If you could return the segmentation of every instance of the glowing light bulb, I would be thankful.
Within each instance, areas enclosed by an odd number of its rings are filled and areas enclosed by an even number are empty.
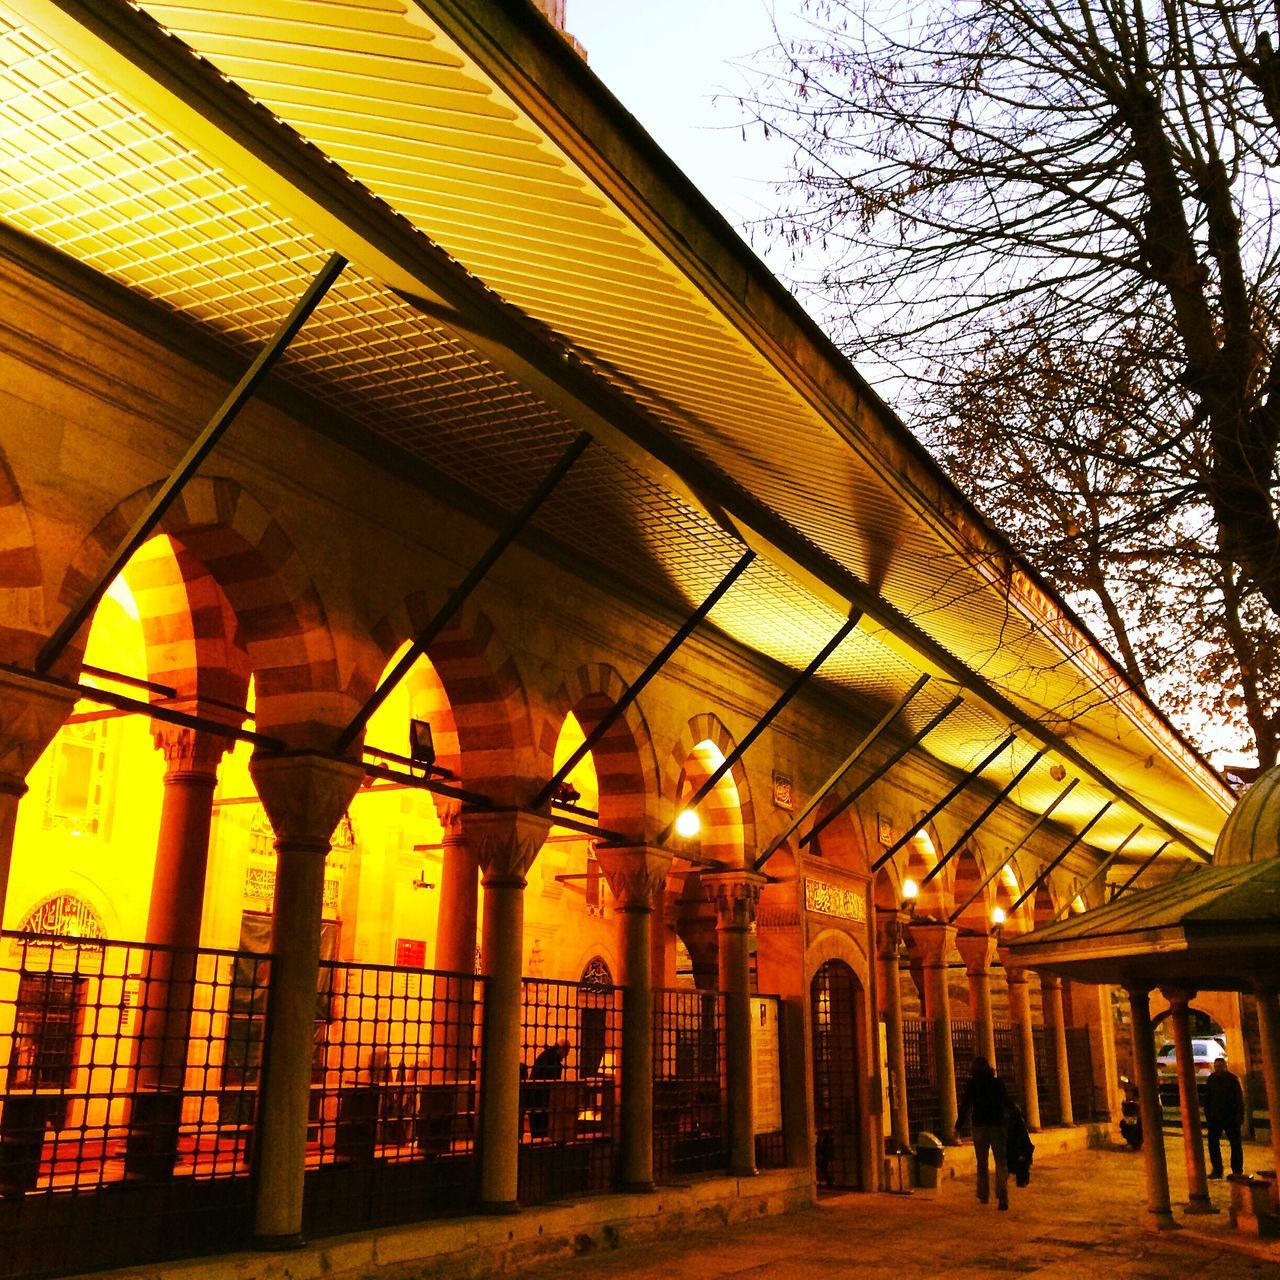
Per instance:
[[[701,824],[699,816],[695,810],[685,809],[680,812],[676,819],[675,828],[676,832],[681,838],[688,839],[696,837],[700,833]]]
[[[904,901],[913,901],[918,897],[919,891],[919,885],[912,879],[909,878],[903,881],[902,890],[902,894]]]
[[[1001,907],[997,905],[993,909],[991,913],[991,920],[993,924],[998,926],[1003,924],[1007,918],[1005,910]]]

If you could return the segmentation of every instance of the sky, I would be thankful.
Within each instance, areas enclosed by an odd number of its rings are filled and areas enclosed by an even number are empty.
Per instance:
[[[779,25],[796,27],[797,0],[613,0],[568,0],[567,27],[586,48],[590,67],[737,229],[770,210],[775,202],[770,183],[785,176],[791,150],[780,140],[766,141],[756,129],[744,140],[741,128],[742,113],[731,95],[747,82],[739,65],[776,43],[772,12],[776,7]]]

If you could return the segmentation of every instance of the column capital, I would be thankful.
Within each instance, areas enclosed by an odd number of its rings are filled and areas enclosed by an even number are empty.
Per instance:
[[[948,953],[958,934],[957,928],[947,923],[927,921],[913,920],[910,926],[911,936],[921,952],[923,964],[927,967],[946,966]]]
[[[462,802],[454,797],[430,793],[438,821],[442,830],[442,840],[446,842],[463,838],[462,827]]]
[[[250,773],[276,837],[276,848],[309,847],[327,853],[333,833],[366,776],[362,765],[309,753],[271,755],[255,751],[249,762]]]
[[[1172,1010],[1186,1010],[1197,993],[1194,989],[1181,986],[1161,986],[1160,990],[1162,995],[1168,1002]]]
[[[152,740],[165,759],[165,782],[187,780],[206,781],[211,785],[216,783],[217,770],[223,756],[233,745],[233,740],[208,732],[152,719]]]
[[[876,953],[878,958],[884,960],[896,959],[906,929],[906,921],[902,912],[893,908],[875,908],[876,936]]]
[[[989,974],[997,952],[997,940],[989,934],[959,934],[956,939],[956,946],[965,965],[967,976],[976,977]]]
[[[474,810],[464,809],[461,814],[460,831],[477,857],[486,885],[506,882],[523,884],[550,831],[552,823],[548,817],[512,809],[494,810]]]
[[[717,928],[748,928],[753,920],[762,890],[767,881],[766,875],[743,869],[731,869],[701,873],[701,881],[704,892],[716,909]]]
[[[646,845],[616,846],[601,843],[595,846],[595,857],[621,910],[652,910],[658,895],[663,892],[673,857],[672,853],[658,846]]]
[[[1062,980],[1060,976],[1052,973],[1037,970],[1039,976],[1041,991],[1059,991],[1062,987]]]
[[[26,776],[71,713],[76,701],[76,694],[36,678],[9,671],[0,671],[0,780],[10,792],[22,793]]]

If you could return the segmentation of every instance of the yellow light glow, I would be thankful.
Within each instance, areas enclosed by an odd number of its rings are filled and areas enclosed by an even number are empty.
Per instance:
[[[1086,904],[1081,896],[1077,895],[1070,906],[1073,913],[1083,913],[1086,909]]]
[[[904,880],[902,887],[902,896],[905,901],[913,901],[918,897],[919,891],[919,885],[912,879],[909,878]]]
[[[701,827],[701,822],[696,810],[686,809],[680,812],[676,819],[675,828],[677,833],[681,838],[688,839],[694,838],[699,834]]]
[[[991,911],[991,920],[994,925],[1001,925],[1005,922],[1007,917],[1004,909],[998,905]]]
[[[120,606],[133,621],[138,621],[140,616],[137,604],[133,594],[124,579],[123,575],[118,575],[113,581],[105,593],[105,597],[110,599]]]

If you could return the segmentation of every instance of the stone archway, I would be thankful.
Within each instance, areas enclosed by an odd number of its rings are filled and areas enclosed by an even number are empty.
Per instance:
[[[865,1189],[861,1146],[865,1140],[863,1110],[865,1100],[859,1082],[865,1071],[860,1050],[860,1025],[864,991],[852,968],[841,959],[827,959],[819,966],[810,983],[810,1023],[814,1105],[815,1159],[819,1183],[834,1188]]]

